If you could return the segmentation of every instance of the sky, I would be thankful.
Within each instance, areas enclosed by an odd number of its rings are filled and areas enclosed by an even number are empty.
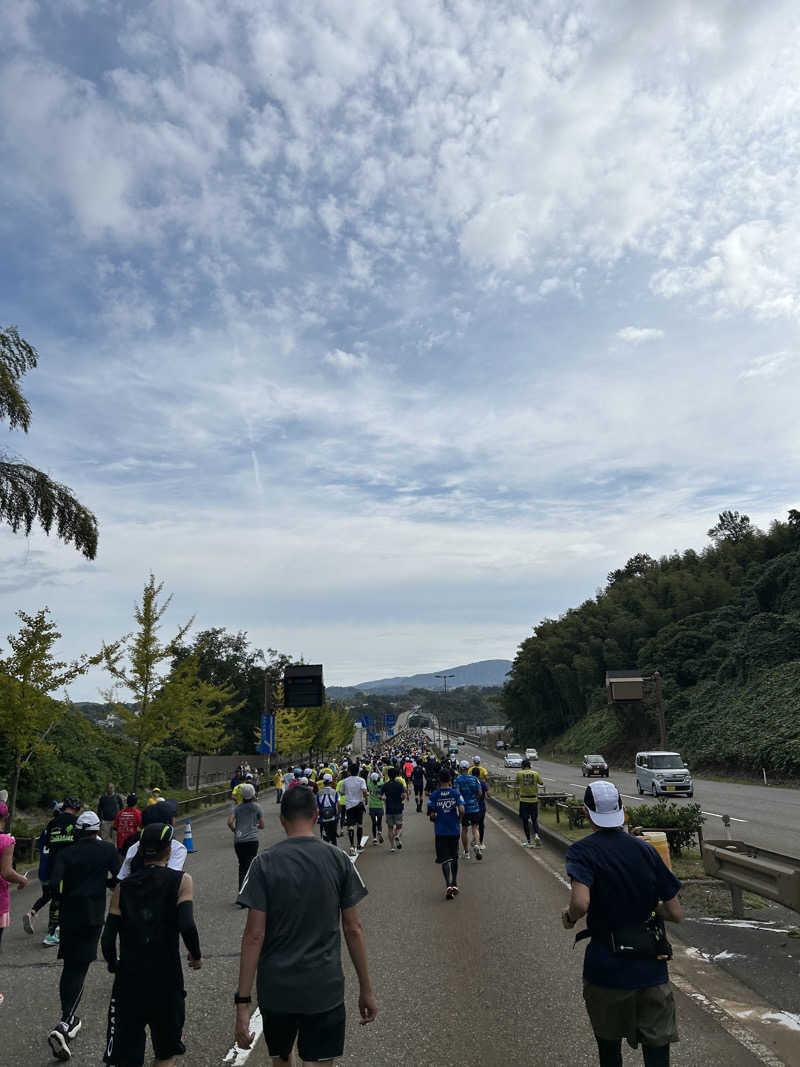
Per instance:
[[[50,608],[63,634],[62,655],[92,652],[133,628],[132,609],[151,571],[173,597],[162,635],[184,622],[247,631],[254,644],[324,664],[328,683],[345,684],[513,655],[535,624],[591,597],[630,555],[702,547],[720,509],[735,507],[763,527],[798,504],[800,255],[798,7],[795,3],[470,0],[18,0],[5,12],[0,51],[0,324],[15,324],[41,355],[23,384],[34,411],[29,435],[14,431],[2,444],[70,486],[99,519],[101,540],[95,562],[36,530],[28,537],[0,528],[0,648],[20,609]],[[71,687],[73,699],[95,699],[107,681],[97,672]]]

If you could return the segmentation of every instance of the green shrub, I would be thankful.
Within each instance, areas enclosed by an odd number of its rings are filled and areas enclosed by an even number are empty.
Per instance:
[[[695,836],[702,827],[704,820],[700,805],[695,803],[683,807],[673,802],[660,801],[652,805],[641,804],[627,808],[630,828],[638,827],[645,829],[671,830],[676,829],[678,833],[669,833],[668,838],[670,852],[675,855],[680,855],[683,848],[688,847],[692,844]]]

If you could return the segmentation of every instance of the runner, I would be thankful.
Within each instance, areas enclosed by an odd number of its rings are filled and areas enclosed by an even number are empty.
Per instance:
[[[338,805],[338,793],[333,787],[333,774],[329,771],[322,775],[323,786],[319,791],[317,796],[318,814],[322,839],[332,845],[337,845]]]
[[[350,843],[350,857],[355,857],[358,853],[363,832],[363,823],[365,811],[365,806],[368,796],[367,785],[364,779],[357,774],[357,768],[356,764],[351,764],[347,775],[340,784],[340,795],[343,799],[345,822]]]
[[[61,805],[61,810],[51,819],[46,828],[47,839],[50,861],[50,871],[52,872],[57,859],[63,849],[72,846],[75,825],[81,805],[80,800],[73,797],[66,797]],[[51,891],[51,895],[48,920],[48,930],[42,943],[47,946],[57,946],[59,942],[59,902],[57,896]]]
[[[174,870],[183,870],[187,855],[187,849],[182,843],[177,841],[173,836],[171,843],[171,848],[168,866]],[[138,840],[127,846],[125,856],[117,878],[121,881],[129,876],[132,870],[132,865],[140,847],[140,843]],[[177,807],[175,800],[167,800],[158,804],[158,809],[162,817],[162,823],[173,825]],[[148,825],[163,825],[160,823],[151,823]]]
[[[142,820],[142,814],[136,805],[138,797],[134,792],[126,797],[126,806],[118,812],[113,822],[113,828],[116,832],[116,843],[117,849],[121,856],[125,856],[127,839],[138,832],[141,828]]]
[[[55,1058],[64,1061],[71,1059],[70,1043],[81,1028],[81,1021],[76,1014],[89,966],[95,959],[106,910],[106,890],[120,868],[119,854],[112,843],[100,840],[100,820],[96,813],[87,810],[77,818],[74,829],[74,843],[60,850],[53,864],[51,881],[53,893],[60,905],[60,936],[58,956],[63,962],[60,984],[61,1018],[48,1035],[48,1042]]]
[[[381,785],[378,790],[380,796],[384,797],[387,828],[391,852],[402,849],[402,833],[404,806],[407,796],[406,786],[399,776],[396,768],[392,765],[389,769],[389,780]]]
[[[252,984],[258,972],[257,988],[267,1050],[276,1067],[293,1063],[293,1047],[297,1041],[299,1056],[307,1064],[330,1063],[343,1054],[346,1024],[344,976],[341,961],[340,924],[359,982],[359,1009],[362,1025],[374,1021],[378,1010],[370,984],[364,935],[356,906],[367,892],[354,864],[350,863],[340,850],[328,847],[315,837],[313,829],[318,809],[310,789],[296,789],[282,798],[281,821],[288,837],[259,855],[252,864],[239,898],[250,909],[242,940],[238,986],[234,996],[236,1041],[240,1049],[250,1049],[256,1036],[250,1030]]]
[[[187,947],[189,967],[196,970],[203,966],[199,939],[193,916],[193,887],[191,876],[167,868],[173,829],[169,824],[150,824],[142,833],[139,857],[131,876],[115,888],[102,936],[102,952],[110,971],[115,975],[108,1015],[107,1039],[104,1062],[119,1067],[140,1067],[145,1061],[146,1028],[149,1026],[157,1067],[174,1067],[175,1057],[185,1052],[182,1037],[185,1014],[185,991],[179,949],[179,934]],[[117,959],[117,936],[120,950]]]
[[[276,803],[279,804],[282,798],[284,777],[282,770],[278,767],[274,776],[274,783],[276,794]]]
[[[124,807],[122,797],[116,791],[114,783],[108,782],[106,792],[99,797],[97,812],[101,820],[101,836],[103,840],[114,841],[114,821],[117,815]]]
[[[23,928],[27,934],[33,934],[35,930],[35,921],[39,911],[51,900],[51,895],[49,883],[50,867],[50,859],[47,841],[47,830],[45,827],[40,834],[35,847],[39,854],[39,860],[37,873],[40,887],[40,895],[27,913],[22,916]]]
[[[414,797],[416,805],[416,811],[421,813],[424,796],[424,771],[420,758],[415,763],[412,772],[411,779],[414,791]]]
[[[480,801],[481,791],[479,781],[476,777],[468,773],[469,765],[468,761],[462,760],[460,764],[460,773],[454,781],[454,788],[463,796],[464,808],[461,836],[463,851],[463,859],[468,860],[470,856],[469,847],[470,827],[471,831],[474,858],[482,861],[482,852],[479,845]]]
[[[478,800],[479,800],[479,820],[478,824],[479,842],[478,846],[481,853],[485,850],[484,838],[485,834],[486,800],[489,794],[487,780],[478,776],[475,772],[481,768],[473,767],[470,773],[477,778],[480,789]]]
[[[368,782],[369,805],[368,809],[371,821],[372,841],[373,845],[383,844],[382,824],[384,809],[383,799],[379,789],[383,783],[380,775],[376,770],[369,775]]]
[[[476,754],[473,758],[469,773],[475,775],[477,771],[477,776],[486,781],[488,778],[488,771],[481,763],[481,756]]]
[[[518,771],[516,777],[519,799],[519,814],[527,840],[522,842],[524,847],[531,847],[531,828],[534,834],[533,847],[541,847],[538,822],[538,787],[544,783],[538,771],[532,769],[529,759],[523,759],[522,764],[522,769]]]
[[[252,861],[258,852],[259,840],[258,831],[264,828],[264,817],[262,807],[255,801],[255,787],[247,782],[241,785],[242,802],[234,808],[227,820],[228,827],[234,834],[234,847],[238,862],[237,896]]]
[[[434,823],[436,862],[441,864],[443,876],[446,884],[445,900],[452,900],[460,891],[457,883],[458,873],[458,859],[460,828],[460,820],[464,813],[463,799],[456,789],[451,788],[451,776],[449,770],[443,769],[440,773],[440,787],[431,794],[428,803],[428,816]]]
[[[27,886],[27,878],[13,869],[13,861],[15,845],[15,839],[12,835],[5,832],[9,811],[8,807],[4,802],[0,802],[0,949],[2,945],[2,939],[4,931],[10,924],[10,884],[16,884],[19,891]],[[3,998],[0,992],[0,1005]]]

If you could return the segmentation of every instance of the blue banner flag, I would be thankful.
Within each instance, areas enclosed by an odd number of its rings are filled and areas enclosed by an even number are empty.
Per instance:
[[[362,715],[361,720],[363,727],[369,727],[373,724],[370,716],[366,715]]]
[[[275,717],[271,715],[262,714],[260,718],[260,741],[256,748],[258,752],[264,754],[273,753],[275,750]]]
[[[397,716],[394,714],[385,714],[385,722],[386,726],[394,726],[397,721]]]
[[[370,743],[375,743],[379,741],[379,737],[378,733],[372,732],[368,732],[368,739]]]

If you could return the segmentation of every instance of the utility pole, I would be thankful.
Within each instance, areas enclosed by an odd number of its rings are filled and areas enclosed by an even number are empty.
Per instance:
[[[435,677],[439,679],[443,680],[443,689],[445,696],[447,692],[447,682],[448,678],[452,678],[456,676],[452,674],[441,673],[443,674],[436,674]],[[440,744],[441,742],[441,733],[440,735]],[[448,733],[449,735],[449,728]],[[437,719],[438,722],[438,716]]]
[[[655,684],[655,697],[658,716],[660,735],[660,746],[663,751],[666,747],[665,720],[662,693],[661,680],[661,676],[658,671],[654,671],[652,678]]]

